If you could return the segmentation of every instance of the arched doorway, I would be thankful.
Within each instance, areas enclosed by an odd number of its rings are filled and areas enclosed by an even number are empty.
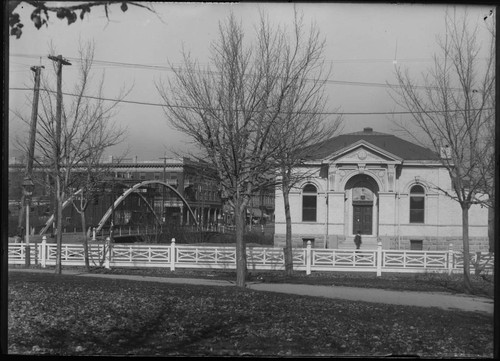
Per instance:
[[[353,235],[360,231],[362,235],[376,235],[378,232],[378,194],[379,188],[376,181],[371,176],[364,174],[357,174],[347,181],[345,188],[346,197],[345,198],[345,211],[346,217],[345,232],[347,236]]]

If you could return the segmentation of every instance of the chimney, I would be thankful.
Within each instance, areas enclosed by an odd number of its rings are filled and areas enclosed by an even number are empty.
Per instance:
[[[440,158],[446,160],[452,159],[451,158],[451,148],[447,145],[440,147]]]
[[[366,127],[362,130],[364,131],[362,132],[369,133],[373,132],[373,129],[370,127]]]

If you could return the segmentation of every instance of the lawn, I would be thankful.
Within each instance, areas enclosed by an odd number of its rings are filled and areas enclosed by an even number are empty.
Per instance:
[[[63,275],[11,272],[9,276],[8,302],[9,316],[9,354],[91,355],[239,356],[326,356],[417,355],[421,357],[493,357],[493,317],[479,313],[368,303],[261,292],[233,287],[215,287],[92,278]]]

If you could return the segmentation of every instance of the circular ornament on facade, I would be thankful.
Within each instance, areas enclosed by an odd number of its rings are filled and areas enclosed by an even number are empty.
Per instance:
[[[366,151],[362,150],[361,149],[358,153],[358,158],[362,160],[366,158],[367,156],[367,155]]]
[[[346,172],[342,170],[342,171],[339,172],[340,177],[344,177],[346,173]]]
[[[384,171],[379,171],[378,175],[380,176],[378,177],[383,177],[384,175]]]

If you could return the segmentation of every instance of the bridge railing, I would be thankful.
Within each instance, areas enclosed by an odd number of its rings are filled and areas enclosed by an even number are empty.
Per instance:
[[[383,250],[380,244],[376,250],[314,249],[309,243],[306,248],[293,248],[293,259],[294,269],[309,274],[313,271],[350,271],[373,272],[380,276],[383,272],[416,273],[431,272],[448,273],[463,272],[463,253],[453,251],[427,251]],[[89,258],[91,266],[118,267],[166,267],[173,271],[177,268],[236,269],[236,250],[234,246],[221,246],[177,245],[174,238],[170,245],[147,244],[112,244],[108,241],[89,242]],[[247,247],[247,270],[283,270],[285,266],[284,250],[280,248],[262,247]],[[44,267],[56,264],[57,244],[47,243],[45,239],[42,243],[30,245],[31,264],[39,264]],[[85,265],[85,254],[82,244],[62,244],[61,260],[63,265],[80,266]],[[492,254],[471,253],[471,273],[479,266],[482,272],[493,273],[494,267]],[[8,252],[9,264],[25,264],[26,248],[25,243],[11,243]]]
[[[150,226],[115,226],[114,228],[113,235],[117,237],[122,236],[155,234],[160,231],[160,227]],[[197,227],[196,225],[182,225],[183,230],[194,232],[200,231],[207,232],[230,233],[234,231],[234,227],[221,225],[210,225]],[[110,228],[104,228],[97,232],[96,233],[95,228],[88,231],[90,237],[95,240],[98,239],[104,239],[108,236],[110,236]]]

